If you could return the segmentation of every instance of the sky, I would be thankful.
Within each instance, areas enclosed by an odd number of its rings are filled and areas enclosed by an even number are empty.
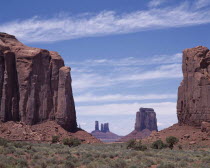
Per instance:
[[[0,32],[4,32],[15,35],[19,40],[29,46],[47,49],[53,51],[57,51],[63,58],[66,65],[71,67],[72,84],[77,114],[77,123],[86,131],[91,132],[94,128],[94,123],[96,119],[100,123],[109,122],[111,131],[120,135],[125,135],[131,132],[134,128],[136,112],[142,107],[154,108],[157,115],[158,126],[159,130],[163,129],[177,122],[176,112],[177,90],[182,78],[182,51],[187,48],[190,48],[201,45],[210,48],[210,0],[100,0],[59,0],[38,0],[34,1],[26,0],[9,0],[1,2],[0,11]]]

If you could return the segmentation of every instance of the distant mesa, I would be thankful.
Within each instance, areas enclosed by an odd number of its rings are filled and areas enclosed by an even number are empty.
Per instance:
[[[127,141],[131,139],[142,139],[148,136],[153,132],[151,131],[158,131],[157,124],[156,114],[153,108],[140,108],[138,112],[136,114],[136,121],[134,129],[134,131],[133,131],[129,134],[120,139],[119,141],[123,141],[123,142]]]
[[[104,142],[113,142],[117,141],[121,138],[123,137],[121,136],[120,136],[111,132],[110,131],[109,127],[109,123],[101,123],[100,131],[99,128],[99,122],[97,121],[95,121],[95,130],[91,132],[92,135],[98,139],[99,139]]]

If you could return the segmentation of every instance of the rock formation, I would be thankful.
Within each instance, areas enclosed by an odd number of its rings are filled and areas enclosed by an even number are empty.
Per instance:
[[[118,136],[118,135],[111,132],[110,133],[109,127],[109,123],[101,123],[101,130],[98,129],[99,122],[97,121],[95,121],[95,130],[90,133],[96,138],[99,139],[104,142],[114,142],[119,140],[122,136]]]
[[[154,109],[150,108],[141,108],[140,107],[139,112],[136,113],[136,117],[135,130],[137,131],[141,131],[145,129],[149,129],[151,131],[158,131],[157,129],[157,125],[156,112],[155,114]]]
[[[104,128],[104,124],[101,123],[101,130],[100,128],[101,132],[103,132]]]
[[[73,131],[77,128],[75,107],[72,92],[71,83],[70,68],[65,66],[62,57],[56,52],[48,51],[43,49],[28,47],[17,40],[14,36],[3,33],[0,33],[0,120],[4,122],[9,121],[21,121],[27,124],[32,125],[49,119],[54,120],[65,129],[69,131]]]
[[[95,131],[99,131],[99,122],[97,121],[95,121]]]
[[[142,139],[149,136],[152,132],[153,131],[158,131],[157,124],[156,114],[152,108],[140,108],[138,112],[136,114],[136,121],[134,131],[133,131],[119,140],[120,141],[125,142],[130,140],[131,139]]]
[[[102,123],[101,132],[110,132],[109,129],[109,123],[104,123],[103,125]]]
[[[200,126],[203,121],[210,122],[210,52],[208,48],[201,46],[193,48],[184,50],[183,53],[182,69],[183,73],[183,80],[180,85],[178,89],[177,112],[179,124],[185,124],[195,126]]]

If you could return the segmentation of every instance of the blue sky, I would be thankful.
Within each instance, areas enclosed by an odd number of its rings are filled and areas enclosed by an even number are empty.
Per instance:
[[[37,47],[59,52],[64,59],[66,64],[72,68],[73,89],[76,106],[78,123],[84,129],[90,132],[94,127],[94,121],[105,122],[110,122],[110,130],[118,134],[123,135],[127,134],[133,130],[135,121],[135,114],[140,107],[149,107],[154,108],[157,114],[158,124],[159,129],[165,128],[177,122],[176,111],[177,89],[182,79],[181,65],[182,57],[182,50],[186,48],[191,48],[200,45],[210,47],[210,0],[109,0],[103,1],[93,0],[89,1],[85,0],[65,0],[57,1],[48,0],[42,1],[38,0],[34,1],[22,0],[8,0],[1,2],[0,10],[1,14],[0,21],[0,31],[9,33],[14,35],[21,41],[30,46]]]

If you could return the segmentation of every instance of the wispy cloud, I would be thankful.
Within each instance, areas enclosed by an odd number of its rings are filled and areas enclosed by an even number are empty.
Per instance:
[[[168,0],[151,0],[148,4],[149,7],[156,7],[166,2]]]
[[[67,62],[67,65],[72,66],[76,65],[77,66],[81,67],[82,66],[87,66],[88,64],[89,68],[91,66],[113,66],[117,67],[124,66],[137,66],[146,65],[150,65],[157,64],[155,65],[161,64],[161,65],[165,64],[176,63],[181,63],[182,53],[175,53],[177,54],[167,55],[157,55],[149,57],[143,58],[145,59],[140,58],[130,57],[119,59],[101,59],[89,60],[85,60],[81,62]]]
[[[102,36],[113,34],[119,34],[137,32],[154,29],[159,29],[175,27],[182,27],[203,24],[210,23],[210,12],[209,8],[202,8],[195,10],[195,5],[188,3],[183,3],[179,5],[161,8],[151,8],[147,10],[138,11],[127,13],[120,14],[113,11],[103,11],[97,14],[82,14],[79,16],[70,16],[62,15],[58,17],[48,18],[41,18],[37,16],[24,20],[17,20],[1,24],[0,31],[5,32],[16,35],[19,39],[28,42],[51,42],[85,37]]]
[[[102,103],[109,102],[118,102],[123,101],[144,100],[155,100],[172,99],[177,98],[177,95],[175,94],[157,94],[139,95],[128,95],[116,94],[102,95],[102,96],[91,94],[93,93],[88,93],[90,94],[85,94],[77,96],[74,97],[74,98],[77,103],[84,102],[104,102]]]
[[[197,0],[194,5],[194,6],[196,9],[200,9],[205,7],[209,7],[210,5],[210,0]]]
[[[106,87],[120,84],[124,83],[124,84],[132,81],[134,83],[132,84],[137,83],[148,80],[160,79],[164,79],[181,78],[182,76],[181,68],[181,64],[168,64],[170,65],[165,65],[156,67],[151,70],[143,70],[139,69],[136,70],[132,67],[128,68],[128,67],[123,71],[117,72],[113,73],[109,73],[109,71],[102,73],[95,73],[97,72],[89,73],[74,73],[73,69],[72,68],[73,83],[73,87],[75,91],[92,88]]]
[[[169,102],[151,103],[138,103],[136,102],[134,103],[108,104],[101,105],[87,106],[77,106],[76,110],[78,115],[135,115],[135,114],[138,110],[140,107],[151,108],[151,107],[154,108],[158,116],[159,115],[164,115],[176,114],[176,103],[174,102]]]

